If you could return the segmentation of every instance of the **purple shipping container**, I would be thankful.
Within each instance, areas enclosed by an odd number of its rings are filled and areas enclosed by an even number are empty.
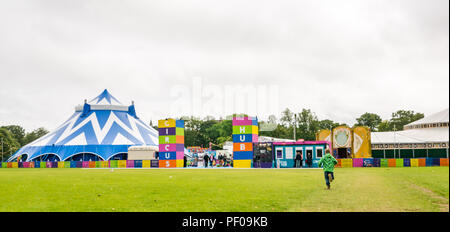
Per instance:
[[[81,161],[76,161],[76,168],[82,168],[83,166],[83,162]]]
[[[175,135],[176,133],[176,128],[174,127],[170,128],[160,128],[158,129],[159,135],[159,136],[168,135]]]
[[[373,167],[380,167],[380,161],[382,161],[378,158],[374,158],[373,161]]]
[[[353,161],[353,167],[363,167],[363,158],[354,158]]]
[[[158,168],[159,166],[159,160],[151,160],[151,168]]]
[[[176,151],[179,152],[177,151],[181,152],[184,152],[184,144],[176,144]]]
[[[261,168],[272,168],[272,162],[261,162]]]

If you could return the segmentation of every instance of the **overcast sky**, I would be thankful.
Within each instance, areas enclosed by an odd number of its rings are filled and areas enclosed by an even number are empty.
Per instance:
[[[178,99],[172,94],[174,86],[183,86],[190,92],[194,91],[194,78],[201,78],[202,86],[224,86],[251,85],[276,86],[278,103],[257,115],[263,119],[272,114],[278,117],[285,107],[297,112],[304,108],[311,109],[318,117],[352,125],[357,117],[366,112],[378,113],[383,119],[389,119],[392,112],[402,109],[430,114],[449,107],[449,0],[372,0],[250,1],[188,1],[184,0],[176,1],[62,1],[30,1],[0,1],[0,125],[21,124],[28,131],[42,126],[50,130],[54,129],[72,114],[75,106],[95,97],[106,88],[125,105],[135,100],[137,115],[146,122],[168,116],[177,117],[188,113],[180,110],[177,115],[168,115],[170,106]],[[223,105],[223,100],[203,96],[218,105]],[[194,112],[194,116],[208,114],[204,112]]]

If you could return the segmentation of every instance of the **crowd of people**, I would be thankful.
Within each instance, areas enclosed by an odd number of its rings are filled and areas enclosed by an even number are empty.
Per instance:
[[[194,153],[192,158],[188,158],[186,159],[187,167],[232,167],[232,162],[231,158],[225,155],[220,154],[216,156],[212,154],[204,153],[202,154]]]

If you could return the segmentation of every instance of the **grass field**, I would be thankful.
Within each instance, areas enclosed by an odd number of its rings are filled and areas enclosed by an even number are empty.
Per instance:
[[[0,211],[166,211],[260,211],[269,212],[294,211],[449,211],[449,167],[424,167],[416,168],[408,167],[406,168],[339,168],[334,171],[336,179],[332,184],[332,190],[326,190],[322,170],[318,169],[225,169],[116,169],[112,172],[108,169],[0,169]]]

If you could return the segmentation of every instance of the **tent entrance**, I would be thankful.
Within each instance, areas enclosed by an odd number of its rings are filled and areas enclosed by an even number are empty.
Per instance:
[[[346,148],[338,148],[337,151],[337,157],[340,158],[352,158],[348,156],[351,156],[348,153],[348,149]]]

